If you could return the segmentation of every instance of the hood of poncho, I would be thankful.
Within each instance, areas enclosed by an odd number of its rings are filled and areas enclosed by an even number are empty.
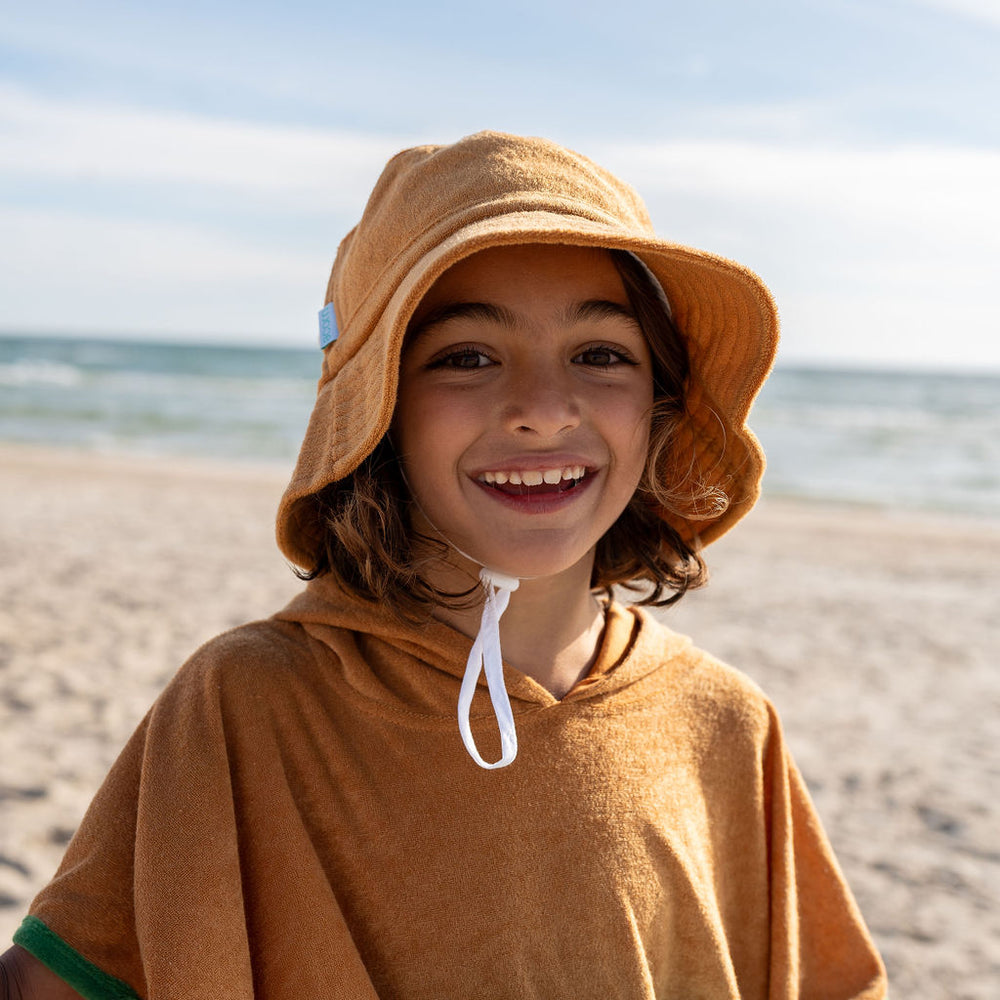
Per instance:
[[[377,705],[448,719],[454,725],[458,692],[473,639],[434,618],[416,622],[403,621],[381,607],[346,595],[328,576],[314,581],[277,616],[275,620],[299,623],[313,640],[323,645],[339,658],[343,679],[359,694]],[[566,702],[604,696],[634,684],[692,645],[686,637],[668,632],[670,649],[664,650],[662,630],[655,626],[659,640],[649,655],[641,655],[644,615],[612,601],[607,610],[605,630],[593,669],[561,701]],[[543,686],[520,671],[505,664],[504,680],[515,715],[554,705],[559,701]],[[493,718],[484,677],[480,677],[472,716],[492,723]]]

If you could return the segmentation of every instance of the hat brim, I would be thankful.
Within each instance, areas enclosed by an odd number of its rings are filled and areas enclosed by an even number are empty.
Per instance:
[[[552,211],[526,211],[487,217],[462,227],[426,251],[408,271],[383,308],[375,308],[372,328],[350,339],[359,345],[352,353],[347,343],[330,349],[295,471],[278,508],[277,539],[282,552],[294,563],[310,569],[320,526],[307,498],[354,471],[388,431],[396,402],[400,358],[407,327],[420,301],[440,275],[463,258],[490,247],[519,244],[559,244],[627,250],[637,255],[658,278],[671,304],[674,321],[686,340],[691,366],[686,415],[676,429],[671,449],[676,464],[692,487],[692,505],[683,513],[663,510],[662,515],[691,546],[708,545],[736,523],[757,501],[764,464],[763,451],[745,422],[753,400],[772,366],[778,339],[778,318],[772,298],[760,279],[746,267],[722,257],[589,218]],[[723,510],[711,501],[721,491],[729,500]]]

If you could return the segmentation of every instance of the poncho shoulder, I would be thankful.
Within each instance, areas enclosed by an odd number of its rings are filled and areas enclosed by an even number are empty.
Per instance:
[[[643,614],[613,605],[598,664],[561,702],[516,670],[506,675],[521,746],[514,765],[484,772],[467,756],[457,731],[455,705],[470,640],[434,621],[410,626],[314,583],[278,617],[232,630],[206,645],[183,667],[144,719],[95,798],[53,882],[38,896],[17,939],[88,997],[278,998],[605,997],[638,998],[876,998],[886,995],[882,968],[785,745],[775,710],[753,683]],[[484,688],[472,706],[475,736],[485,755],[497,734]]]

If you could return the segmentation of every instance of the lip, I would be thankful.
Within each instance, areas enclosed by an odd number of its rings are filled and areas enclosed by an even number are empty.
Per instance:
[[[554,513],[562,510],[574,503],[587,494],[597,478],[597,473],[593,466],[582,462],[566,463],[584,465],[586,469],[585,475],[572,488],[558,492],[548,492],[506,493],[477,478],[471,480],[486,496],[510,510],[536,515]],[[528,465],[492,466],[490,471],[506,468],[532,472],[532,466]],[[553,468],[558,466],[547,464],[534,466],[535,469]]]

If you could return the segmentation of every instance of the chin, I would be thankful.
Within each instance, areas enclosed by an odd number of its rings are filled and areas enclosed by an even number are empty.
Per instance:
[[[586,575],[588,583],[593,562],[594,546],[582,552],[547,552],[541,546],[532,546],[520,551],[498,547],[488,552],[483,552],[477,557],[482,564],[491,569],[523,580],[553,577],[575,571]]]

